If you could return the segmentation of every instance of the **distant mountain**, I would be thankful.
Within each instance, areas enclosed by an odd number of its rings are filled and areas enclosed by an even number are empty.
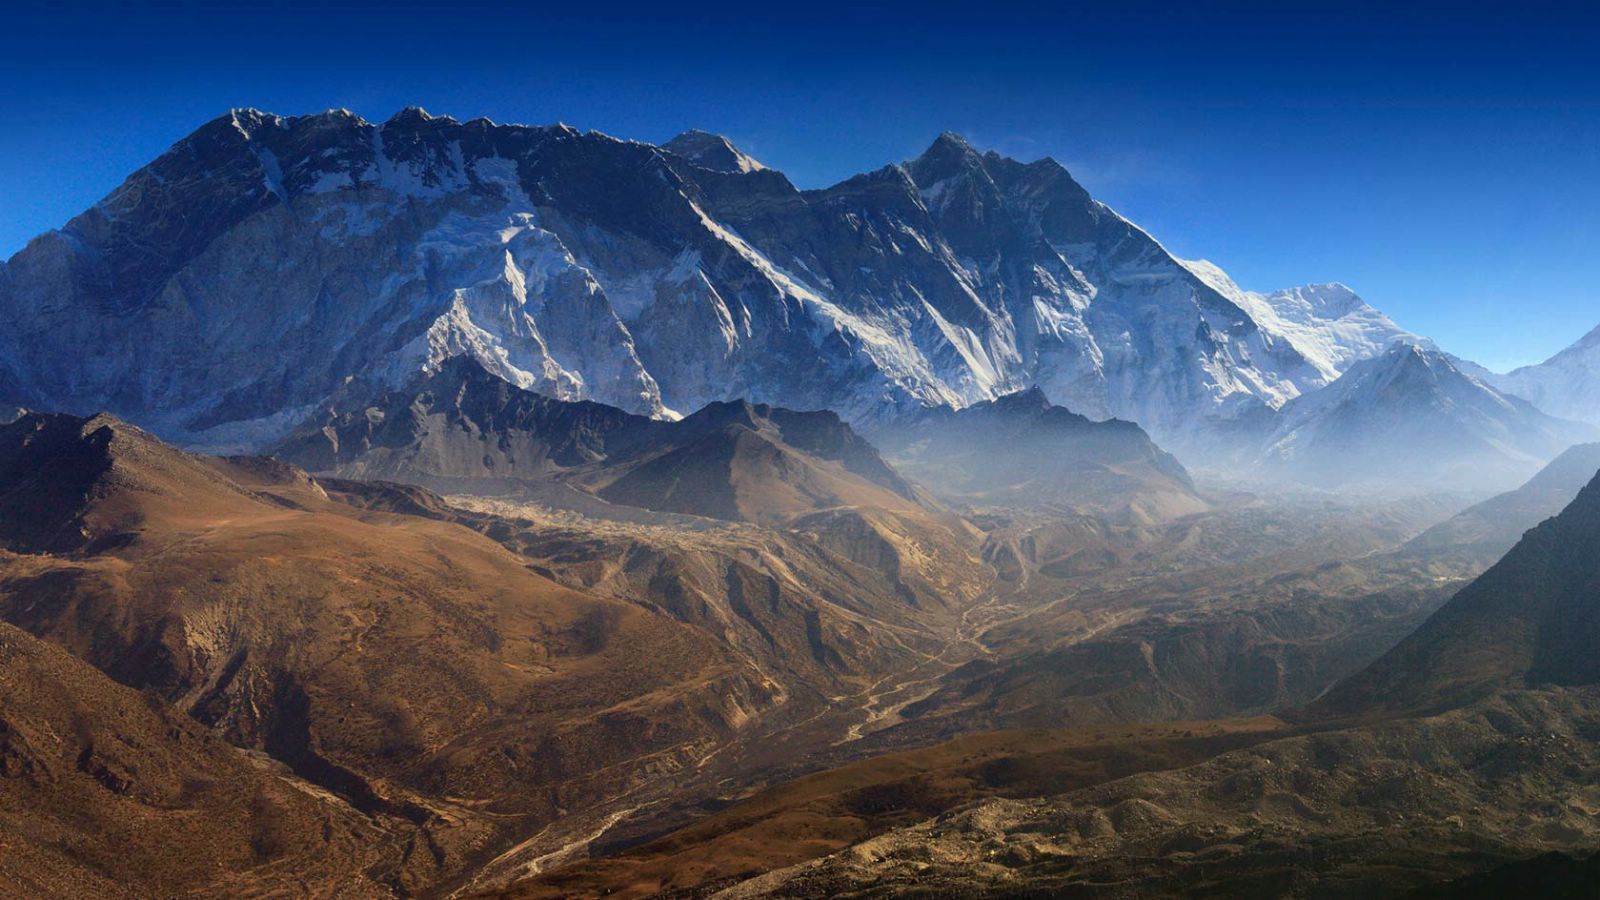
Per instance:
[[[1160,521],[1208,509],[1183,466],[1133,423],[1117,420],[1096,422],[1051,403],[1041,389],[1033,388],[956,410],[933,408],[905,421],[871,432],[895,465],[940,495],[965,502],[1067,508],[1079,511],[1126,516],[1142,522]]]
[[[1596,436],[1593,427],[1555,419],[1461,371],[1440,351],[1398,342],[1382,355],[1354,364],[1332,385],[1287,404],[1273,424],[1264,455],[1268,469],[1298,480],[1331,487],[1392,486],[1506,487],[1520,482],[1573,443]]]
[[[1501,390],[1524,398],[1549,414],[1574,420],[1600,424],[1600,326],[1574,344],[1542,363],[1519,368],[1502,375],[1491,374],[1488,380]]]
[[[1593,650],[1600,641],[1600,477],[1595,477],[1561,513],[1530,530],[1504,558],[1448,602],[1414,633],[1362,672],[1331,689],[1312,709],[1327,715],[1430,711],[1464,704],[1501,689],[1550,685],[1572,686],[1600,684],[1600,657]]]
[[[779,524],[804,514],[843,505],[913,511],[926,502],[916,489],[886,464],[874,448],[831,412],[800,412],[745,402],[714,403],[680,421],[659,421],[588,401],[569,402],[540,396],[508,384],[470,358],[456,358],[406,391],[389,392],[365,410],[328,414],[321,425],[298,432],[276,450],[278,456],[308,468],[358,478],[381,478],[483,493],[535,489],[554,483],[580,488],[610,502],[664,512]]]
[[[577,479],[608,501],[649,509],[779,525],[806,514],[839,507],[855,507],[916,513],[922,501],[913,487],[882,461],[876,450],[830,412],[803,413],[742,401],[714,404],[658,432],[657,440],[646,450],[611,460]]]
[[[792,409],[832,409],[858,425],[930,406],[962,407],[1037,384],[1052,401],[1093,417],[1135,420],[1168,445],[1263,412],[1327,382],[1358,345],[1322,350],[1288,308],[1229,294],[1088,193],[1054,160],[1019,163],[943,134],[919,158],[806,192],[714,135],[689,132],[661,147],[571,129],[457,121],[410,108],[377,125],[343,110],[290,118],[238,109],[202,126],[61,229],[39,236],[0,268],[0,402],[83,413],[106,409],[192,447],[253,449],[276,442],[318,408],[364,406],[457,356],[470,356],[509,382],[561,400],[593,400],[658,419],[740,397]]]
[[[380,394],[367,406],[344,412],[328,410],[300,428],[274,450],[274,454],[314,472],[334,472],[350,478],[414,481],[419,478],[547,479],[554,473],[607,459],[610,455],[641,451],[669,424],[592,401],[565,401],[524,390],[489,372],[473,357],[457,357],[444,361],[438,370],[401,389]]]
[[[1570,447],[1522,486],[1479,503],[1432,527],[1407,543],[1402,551],[1412,553],[1426,553],[1455,548],[1480,554],[1490,562],[1497,560],[1520,540],[1524,532],[1565,508],[1600,471],[1600,442]]]
[[[1350,288],[1340,283],[1313,284],[1263,294],[1240,289],[1227,275],[1209,261],[1185,261],[1187,267],[1241,307],[1268,330],[1285,336],[1319,371],[1325,380],[1332,381],[1358,361],[1378,356],[1399,340],[1432,348],[1431,342],[1398,326],[1385,314],[1368,304]]]

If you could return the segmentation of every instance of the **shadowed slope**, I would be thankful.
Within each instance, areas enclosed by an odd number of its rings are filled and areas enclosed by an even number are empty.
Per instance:
[[[1311,708],[1317,714],[1339,715],[1428,710],[1458,705],[1506,688],[1546,685],[1585,685],[1600,682],[1600,655],[1593,651],[1600,642],[1600,478],[1594,478],[1560,514],[1529,531],[1503,559],[1448,602],[1418,630],[1368,668],[1337,687]]]
[[[1055,507],[1114,516],[1144,523],[1167,520],[1208,509],[1180,462],[1158,447],[1138,425],[1120,420],[1097,422],[1050,403],[1042,391],[1035,388],[957,410],[932,408],[898,424],[884,426],[873,434],[896,464],[942,496],[973,503],[1034,507]]]
[[[141,430],[104,415],[83,419],[74,416],[29,413],[0,428],[0,546],[22,551],[66,551],[89,549],[137,528],[143,516],[158,509],[164,515],[185,516],[191,504],[233,510],[253,502],[247,492],[221,475],[208,460],[173,450]],[[128,501],[136,495],[142,502]]]
[[[1578,444],[1565,451],[1522,486],[1473,506],[1422,533],[1405,545],[1404,552],[1422,554],[1460,548],[1488,557],[1487,563],[1496,560],[1513,547],[1526,531],[1545,519],[1558,513],[1600,472],[1600,444]]]
[[[13,897],[112,898],[147,896],[319,893],[357,897],[387,895],[379,880],[398,847],[388,847],[384,820],[368,818],[330,796],[315,794],[266,761],[252,761],[198,724],[174,714],[65,653],[9,625],[0,622],[0,893]]]
[[[865,506],[916,513],[930,504],[880,458],[876,450],[831,412],[798,412],[740,401],[713,404],[678,422],[656,421],[596,403],[559,401],[518,389],[465,358],[453,360],[411,389],[386,395],[378,404],[356,412],[328,415],[321,424],[304,429],[275,451],[279,456],[308,468],[354,478],[386,478],[480,494],[531,492],[547,494],[557,482],[591,492],[609,502],[664,512],[779,525],[801,515],[838,506]]]

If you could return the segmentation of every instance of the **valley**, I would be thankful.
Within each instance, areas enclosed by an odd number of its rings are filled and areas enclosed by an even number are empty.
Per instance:
[[[1054,897],[1388,897],[1584,875],[1600,847],[1600,428],[1593,333],[1541,364],[1497,374],[1402,326],[1341,283],[1246,291],[1215,263],[1181,258],[1046,156],[1026,163],[944,132],[915,157],[807,188],[718,135],[694,130],[657,144],[572,128],[458,120],[410,107],[379,123],[340,109],[300,117],[230,109],[148,161],[109,194],[0,265],[0,895],[22,897]]]
[[[1032,573],[1027,592],[997,580],[986,595],[945,626],[938,651],[849,695],[831,697],[826,711],[751,737],[757,747],[783,743],[780,757],[736,745],[722,751],[702,785],[680,787],[678,808],[635,809],[639,821],[597,815],[605,831],[586,835],[589,851],[605,861],[618,853],[619,863],[588,864],[581,855],[551,869],[544,860],[530,885],[506,889],[516,896],[561,896],[577,884],[596,894],[616,890],[614,868],[632,874],[636,856],[655,854],[653,837],[679,823],[692,835],[721,826],[694,824],[700,816],[765,823],[770,815],[781,816],[771,839],[776,847],[790,847],[781,823],[790,813],[748,812],[748,803],[764,804],[761,788],[783,795],[790,779],[868,758],[867,770],[925,747],[964,746],[961,735],[990,734],[992,763],[1013,766],[1020,755],[1045,778],[1065,778],[1058,755],[1093,734],[1123,754],[1139,736],[1104,737],[1105,733],[1178,736],[1196,725],[1115,733],[1129,723],[1213,719],[1198,728],[1232,730],[1231,717],[1263,714],[1312,698],[1415,627],[1477,570],[1472,564],[1397,566],[1374,560],[1370,571],[1351,575],[1349,563],[1256,575],[1247,561],[1235,571],[1180,575],[1185,584],[1158,604],[1142,606],[1146,588],[1117,586],[1115,577],[1159,583],[1159,578],[1112,571],[1065,581]],[[907,807],[889,800],[884,821],[954,808],[986,794],[967,784],[947,792],[931,807]],[[671,865],[649,863],[667,886],[689,887],[675,867],[685,864],[673,850]],[[1330,529],[1368,530],[1370,513],[1342,510]],[[1228,657],[1243,657],[1236,685],[1219,684],[1209,667],[1226,668]],[[1055,728],[1033,744],[1013,745],[1018,728],[1028,735]],[[749,844],[762,841],[740,835],[740,853],[766,859]],[[522,851],[529,855],[554,845],[548,838]],[[716,857],[725,852],[720,837],[704,853]],[[784,860],[810,859],[806,852],[788,849]],[[1049,651],[1037,651],[1038,635],[1050,635]],[[683,839],[676,831],[662,840],[675,849]],[[854,833],[859,840],[887,826],[881,824]],[[906,775],[900,766],[888,767],[896,783]],[[1053,672],[1077,681],[1052,683]]]
[[[1051,759],[1087,740],[1099,755],[1151,740],[1148,766],[1166,766],[1283,724],[1228,725],[1307,701],[1402,637],[1478,569],[1472,557],[1404,557],[1399,546],[1462,502],[1393,506],[1213,494],[1205,511],[1164,522],[1123,522],[1005,506],[958,512],[911,483],[888,479],[857,449],[849,469],[770,431],[791,462],[705,471],[706,451],[653,477],[675,481],[680,465],[750,496],[813,497],[810,508],[763,503],[760,521],[737,521],[711,485],[688,495],[717,515],[696,515],[659,491],[637,494],[665,509],[611,503],[591,467],[534,481],[445,495],[397,483],[312,475],[279,461],[187,455],[116,419],[28,415],[4,428],[8,523],[0,576],[0,615],[240,745],[277,760],[332,802],[374,822],[366,891],[462,896],[568,879],[584,867],[717,817],[817,772],[916,754],[986,735],[994,765]],[[948,810],[999,790],[958,765],[955,785],[921,807],[890,802],[857,839],[903,823],[912,812]],[[410,467],[390,473],[459,487],[472,479]],[[1078,776],[1051,774],[1052,761],[1036,778],[1112,778],[1131,771],[1119,763]],[[768,420],[739,413],[738,433],[763,434]],[[1238,544],[1231,536],[1246,528],[1284,538]],[[864,505],[831,506],[847,494]]]

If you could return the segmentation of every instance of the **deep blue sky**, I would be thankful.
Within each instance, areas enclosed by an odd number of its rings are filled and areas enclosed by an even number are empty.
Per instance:
[[[691,126],[720,132],[807,188],[915,155],[942,129],[1019,158],[1056,156],[1095,194],[1143,225],[1180,255],[1215,260],[1247,288],[1264,290],[1313,281],[1343,280],[1403,324],[1494,368],[1541,360],[1600,323],[1600,64],[1600,19],[1580,5],[1494,4],[1095,3],[1062,5],[1047,13],[1012,4],[766,3],[567,3],[201,4],[171,3],[23,4],[0,23],[0,258],[81,210],[200,123],[235,105],[293,115],[344,106],[377,121],[412,103],[438,114],[591,128],[657,142]]]

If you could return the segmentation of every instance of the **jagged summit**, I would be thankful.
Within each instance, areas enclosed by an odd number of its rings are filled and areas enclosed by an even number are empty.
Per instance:
[[[112,411],[190,446],[233,450],[269,446],[329,402],[363,405],[453,357],[469,356],[509,383],[561,400],[589,399],[661,419],[736,396],[794,409],[832,409],[855,425],[892,419],[929,407],[963,407],[1035,385],[1052,401],[1096,419],[1120,417],[1181,443],[1274,409],[1334,377],[1245,300],[1198,276],[1142,230],[1096,201],[1056,163],[980,155],[955,134],[941,135],[919,159],[804,193],[780,176],[752,177],[760,166],[719,135],[689,131],[660,147],[567,128],[460,122],[410,107],[375,125],[343,110],[289,118],[243,109],[199,128],[86,212],[19,252],[0,281],[0,400],[20,407]],[[84,346],[96,348],[96,365],[82,365]]]
[[[1183,264],[1210,286],[1235,302],[1266,330],[1293,345],[1326,381],[1333,381],[1358,361],[1380,355],[1398,339],[1433,348],[1432,342],[1405,329],[1360,297],[1354,290],[1339,282],[1310,284],[1263,294],[1241,289],[1215,264],[1205,260],[1188,260]]]
[[[666,150],[684,158],[701,167],[716,171],[741,174],[765,170],[766,166],[739,150],[724,136],[698,130],[687,130],[661,146]]]
[[[425,109],[419,106],[407,106],[398,111],[386,121],[386,124],[399,124],[411,122],[431,122],[435,117],[430,115]]]
[[[940,180],[957,175],[964,171],[982,170],[982,158],[962,136],[948,131],[940,134],[922,154],[907,164],[913,176],[922,186],[927,187]]]
[[[1035,384],[1024,389],[996,398],[989,402],[997,408],[1019,411],[1037,412],[1053,407],[1044,391]]]

